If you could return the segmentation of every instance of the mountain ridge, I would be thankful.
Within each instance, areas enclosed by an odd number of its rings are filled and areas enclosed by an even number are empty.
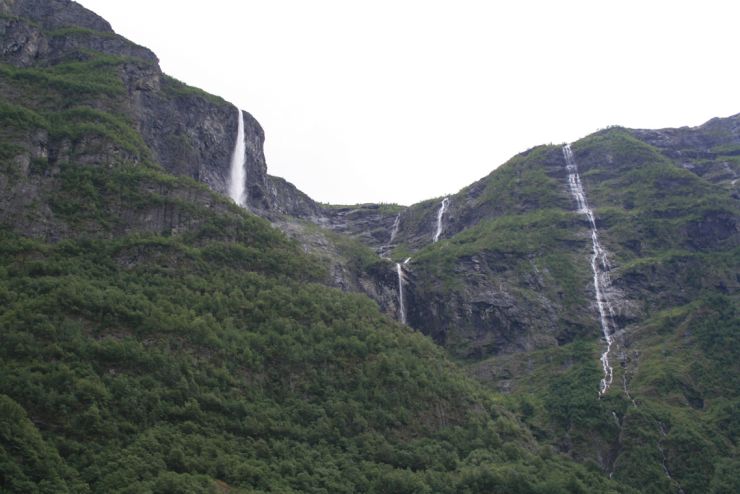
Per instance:
[[[518,155],[482,179],[450,196],[444,212],[439,198],[408,206],[373,204],[338,206],[320,205],[288,182],[267,174],[261,126],[245,111],[248,214],[225,197],[238,115],[233,105],[162,74],[154,54],[112,33],[107,23],[70,0],[1,0],[0,122],[3,258],[3,364],[11,379],[0,391],[12,448],[27,459],[36,455],[72,491],[121,490],[128,472],[139,476],[135,488],[163,492],[222,484],[262,491],[482,492],[493,489],[559,492],[583,491],[732,492],[736,477],[738,382],[720,377],[737,369],[738,218],[736,177],[740,168],[740,114],[692,128],[650,130],[607,128],[572,144],[575,160],[612,266],[610,295],[615,302],[615,387],[598,400],[600,333],[592,288],[590,230],[568,194],[566,163],[560,146],[537,146]],[[201,456],[202,467],[153,447],[159,441],[190,453],[206,444],[221,455],[220,464]],[[315,447],[334,470],[321,473],[310,460],[298,468],[285,452],[286,443],[306,456]],[[38,486],[39,472],[4,473],[3,487]],[[407,325],[436,340],[445,353],[390,320],[401,319],[398,291],[404,289]],[[141,392],[139,376],[127,358],[144,364],[161,398]],[[127,454],[149,457],[152,469],[115,456],[121,445]],[[129,389],[149,409],[126,409],[122,389]],[[387,316],[383,316],[363,297],[331,291],[323,284],[368,295]],[[239,393],[258,397],[266,413],[238,399]],[[121,410],[142,414],[142,426],[127,422]],[[463,371],[497,393],[492,396],[462,375]],[[31,450],[20,449],[12,434],[27,438]],[[206,425],[205,416],[227,425],[228,431]],[[55,396],[52,382],[63,382],[67,395]],[[60,406],[80,415],[52,418]],[[214,355],[225,355],[228,370],[214,365]],[[400,284],[396,264],[409,258]],[[289,242],[258,215],[295,239]],[[335,443],[319,444],[319,429]],[[584,469],[566,462],[566,456],[590,466]],[[22,390],[33,382],[37,397]],[[167,391],[176,381],[180,395]]]

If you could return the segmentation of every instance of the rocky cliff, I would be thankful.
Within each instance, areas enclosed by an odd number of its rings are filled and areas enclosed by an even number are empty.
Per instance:
[[[74,2],[63,0],[41,1],[6,1],[0,3],[1,62],[18,67],[57,67],[62,75],[70,73],[69,64],[109,65],[115,73],[116,83],[122,83],[114,97],[92,101],[66,101],[66,105],[84,103],[106,111],[125,114],[145,143],[151,160],[175,175],[190,177],[206,184],[214,191],[224,194],[228,191],[229,168],[237,127],[237,110],[232,104],[162,74],[155,55],[147,49],[139,46],[114,33],[107,22]],[[262,211],[297,211],[289,206],[293,199],[284,192],[279,195],[268,177],[263,151],[264,133],[258,122],[244,111],[249,206]],[[106,55],[114,59],[101,60],[100,55]]]

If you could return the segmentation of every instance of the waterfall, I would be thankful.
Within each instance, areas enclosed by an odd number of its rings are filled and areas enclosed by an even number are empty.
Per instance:
[[[388,254],[392,247],[393,242],[398,233],[400,225],[400,212],[396,217],[394,221],[390,235],[390,238],[387,244],[381,246],[378,250],[380,257],[384,259],[389,259]]]
[[[609,355],[614,341],[612,336],[614,323],[614,311],[606,292],[610,283],[608,272],[610,267],[606,253],[600,244],[593,211],[589,207],[570,144],[565,144],[563,148],[563,154],[565,158],[569,189],[578,206],[578,213],[583,214],[587,217],[591,229],[592,251],[591,262],[595,291],[595,297],[599,313],[602,332],[606,343],[606,347],[600,358],[605,378],[601,379],[599,396],[603,396],[608,390],[613,380],[613,370],[609,361]],[[666,455],[662,445],[663,439],[659,439],[657,447],[661,455],[660,463],[664,473],[671,483],[676,485],[678,494],[684,494],[682,487],[672,475],[667,463]],[[628,391],[626,374],[623,374],[623,385],[624,393],[637,409],[637,402]],[[660,435],[664,438],[668,435],[663,423],[656,420]],[[612,411],[615,420],[619,423],[616,413]],[[610,479],[613,475],[615,466],[613,465]]]
[[[244,206],[246,202],[246,194],[245,190],[246,174],[245,165],[246,157],[245,153],[244,126],[243,112],[237,108],[239,117],[238,120],[238,128],[236,140],[232,155],[230,172],[229,195],[237,205]]]
[[[570,193],[576,201],[578,206],[578,213],[585,215],[590,223],[592,246],[591,266],[595,291],[595,300],[599,311],[601,329],[606,343],[606,347],[600,358],[604,374],[600,384],[599,396],[607,392],[613,380],[613,370],[609,361],[609,356],[613,342],[613,323],[614,313],[606,292],[610,282],[608,272],[610,268],[606,253],[600,244],[593,211],[589,208],[585,193],[579,176],[570,143],[563,146],[563,154],[565,159]]]
[[[388,245],[392,244],[395,238],[398,233],[400,226],[400,212],[396,217],[393,225]]]
[[[436,232],[434,236],[433,241],[435,243],[438,241],[443,229],[443,224],[442,222],[443,216],[447,209],[449,204],[449,197],[445,197],[441,203],[440,208],[437,215],[437,227]]]
[[[401,323],[406,324],[406,309],[405,304],[404,293],[405,275],[403,266],[405,266],[412,258],[408,258],[402,263],[396,263],[396,267],[398,278],[399,302],[399,318]]]
[[[396,267],[398,278],[399,302],[399,318],[401,323],[406,324],[406,318],[404,296],[403,288],[404,282],[404,277],[403,268],[401,263],[396,263]]]

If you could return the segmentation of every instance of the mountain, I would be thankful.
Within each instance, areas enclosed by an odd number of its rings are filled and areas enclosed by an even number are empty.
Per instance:
[[[740,265],[737,180],[740,173],[740,114],[726,119],[714,119],[699,127],[655,131],[608,128],[569,146],[594,222],[578,208],[563,146],[540,146],[518,155],[483,179],[448,197],[441,228],[436,216],[443,210],[440,198],[402,210],[389,253],[397,261],[412,257],[404,266],[406,319],[409,325],[430,336],[464,366],[470,375],[510,399],[538,438],[581,462],[593,463],[612,477],[646,492],[732,492],[737,490],[737,471],[738,363],[738,296]],[[607,306],[611,388],[599,398],[599,381],[606,378],[599,360],[606,349],[598,301]],[[600,301],[594,295],[594,231],[608,266],[599,269]]]
[[[540,146],[526,151],[460,192],[407,207],[383,204],[333,206],[318,203],[281,178],[268,175],[262,147],[265,134],[256,120],[227,102],[161,73],[156,55],[114,33],[106,21],[70,0],[0,0],[0,367],[0,485],[6,492],[549,492],[736,492],[740,489],[738,348],[738,175],[740,171],[740,116],[713,120],[700,127],[652,131],[608,128],[566,147]],[[230,165],[240,119],[244,127],[245,201],[241,208],[228,199]]]

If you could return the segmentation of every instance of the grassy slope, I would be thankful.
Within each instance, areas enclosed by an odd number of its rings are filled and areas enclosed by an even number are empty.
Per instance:
[[[617,366],[614,388],[603,400],[596,400],[596,387],[601,373],[597,359],[602,347],[596,332],[591,338],[560,347],[498,357],[471,365],[472,374],[496,387],[514,390],[511,398],[536,434],[585,461],[598,461],[617,478],[648,492],[673,492],[680,486],[686,492],[735,492],[740,481],[737,471],[737,414],[740,391],[737,380],[738,368],[735,349],[740,348],[737,307],[738,235],[727,236],[720,226],[724,218],[737,218],[738,206],[726,190],[711,184],[675,164],[652,147],[637,140],[621,129],[612,129],[578,142],[574,147],[590,202],[594,205],[601,237],[615,267],[611,279],[635,308],[636,315],[628,319],[616,353],[625,366]],[[525,230],[514,231],[498,226],[489,237],[507,236],[507,243],[515,244],[533,235]],[[453,247],[463,238],[480,236],[481,226],[451,239]],[[539,227],[539,234],[551,239],[565,235],[548,233],[555,221]],[[623,376],[636,407],[621,389]],[[476,251],[489,248],[495,241],[485,241]],[[514,221],[499,218],[498,225]],[[588,260],[580,253],[582,265]]]
[[[642,303],[643,321],[626,327],[625,343],[628,357],[625,370],[628,389],[639,405],[629,407],[624,418],[623,451],[617,459],[615,476],[640,482],[653,478],[665,478],[663,464],[685,492],[728,492],[725,485],[738,485],[740,478],[728,465],[737,465],[737,432],[726,418],[730,410],[737,410],[740,387],[736,376],[740,368],[732,357],[740,346],[737,279],[740,255],[734,223],[738,217],[737,203],[723,187],[714,186],[662,156],[656,149],[637,140],[618,128],[579,143],[576,152],[592,154],[582,159],[589,168],[584,177],[592,198],[605,208],[603,234],[616,259],[615,283],[626,291],[631,298]],[[652,472],[647,474],[645,464],[653,464]]]

